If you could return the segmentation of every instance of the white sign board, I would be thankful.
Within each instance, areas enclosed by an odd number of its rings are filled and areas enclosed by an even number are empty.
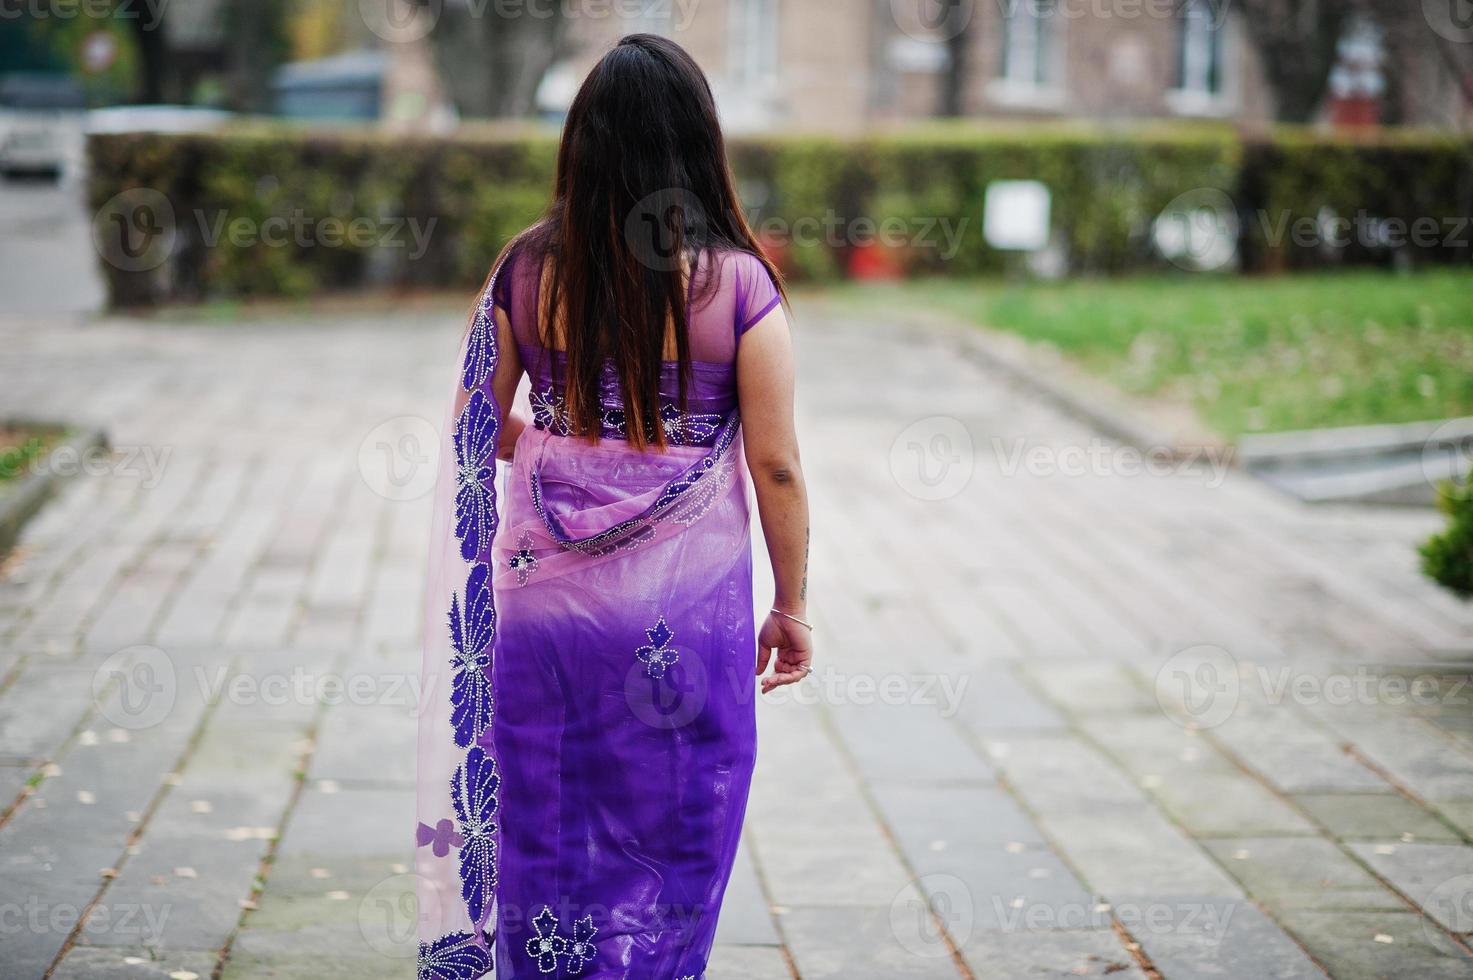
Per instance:
[[[1009,180],[991,182],[986,189],[984,213],[984,238],[991,247],[1000,250],[1034,252],[1044,250],[1050,242],[1051,195],[1044,183],[1027,180]]]

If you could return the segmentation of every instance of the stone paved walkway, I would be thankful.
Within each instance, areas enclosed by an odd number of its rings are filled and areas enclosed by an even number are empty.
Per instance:
[[[1470,977],[1473,897],[1473,614],[1418,579],[1411,545],[1434,525],[1420,512],[1305,509],[1236,474],[1146,473],[1045,404],[960,355],[953,343],[862,323],[842,325],[800,306],[804,441],[815,506],[813,593],[824,667],[815,679],[762,707],[762,758],[742,857],[726,908],[711,980],[1112,977],[1135,978]],[[32,527],[0,575],[0,974],[4,977],[404,977],[410,973],[413,713],[418,587],[427,516],[420,456],[447,380],[455,317],[384,312],[330,320],[0,325],[0,410],[104,424],[118,455],[93,461]]]

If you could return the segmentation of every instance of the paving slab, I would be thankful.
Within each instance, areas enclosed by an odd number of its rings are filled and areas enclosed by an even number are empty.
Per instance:
[[[1168,899],[1145,897],[1124,899],[1113,904],[1115,912],[1158,972],[1172,980],[1236,980],[1243,977],[1258,980],[1323,980],[1325,973],[1310,956],[1268,916],[1249,901],[1178,896]]]
[[[92,685],[94,672],[90,669],[32,658],[23,668],[19,677],[0,694],[0,759],[10,764],[38,764],[53,756],[61,747],[67,737],[93,709]]]
[[[925,903],[915,899],[881,909],[859,908],[791,908],[780,917],[781,927],[802,980],[955,980],[962,976],[952,959],[949,944],[932,923]]]
[[[1159,712],[1159,706],[1149,690],[1138,683],[1134,674],[1123,665],[1096,661],[1071,661],[1067,662],[1031,662],[1022,669],[1052,702],[1071,715],[1116,715],[1132,713]]]
[[[957,723],[976,736],[994,735],[1016,730],[1034,732],[1064,729],[1068,724],[1061,713],[1016,676],[1013,666],[1007,663],[990,663],[976,666],[971,673],[956,715]]]
[[[191,980],[202,980],[211,976],[218,958],[218,951],[161,951],[154,948],[95,948],[76,946],[69,951],[51,976],[53,980]]]
[[[365,671],[346,674],[343,682],[363,692],[364,700],[343,698],[329,707],[316,735],[316,745],[311,770],[314,778],[369,785],[414,785],[417,722],[414,695],[415,686],[406,675]]]
[[[1136,718],[1094,717],[1082,719],[1079,726],[1104,748],[1177,823],[1197,837],[1235,835],[1256,836],[1313,835],[1316,828],[1272,789],[1237,766],[1208,739],[1193,731],[1183,729],[1160,714]]]
[[[717,944],[712,952],[704,980],[792,980],[793,974],[783,953],[778,948]]]
[[[727,890],[723,899],[716,936],[717,945],[744,946],[780,946],[781,942],[749,847],[744,843],[739,849]]]
[[[1257,772],[1273,786],[1285,793],[1325,791],[1340,792],[1395,792],[1385,779],[1361,762],[1347,750],[1348,744],[1288,707],[1283,710],[1262,709],[1238,713],[1224,723],[1210,730],[1210,736],[1228,749],[1250,769]]]
[[[1301,910],[1284,914],[1284,925],[1336,980],[1455,980],[1473,975],[1473,956],[1439,931],[1425,929],[1423,917],[1411,912],[1316,912]]]
[[[1299,794],[1294,797],[1296,803],[1327,828],[1332,835],[1344,840],[1380,840],[1460,841],[1460,835],[1427,809],[1403,796],[1387,794]]]
[[[1350,845],[1352,851],[1423,911],[1426,915],[1451,932],[1462,934],[1473,933],[1473,850],[1460,844],[1402,843],[1387,845],[1358,843]]]
[[[1473,799],[1465,800],[1440,800],[1433,804],[1433,808],[1448,821],[1453,824],[1465,839],[1473,839]]]
[[[1089,887],[1103,896],[1153,894],[1191,894],[1236,899],[1242,892],[1201,847],[1154,807],[1137,805],[1097,809],[1093,814],[1085,812],[1040,816],[1041,825]]]
[[[1130,905],[1237,909],[1217,945],[1176,917],[1137,936],[1164,979],[1314,976],[1314,960],[1336,977],[1468,975],[1443,925],[1460,932],[1473,821],[1473,732],[1449,705],[1319,704],[1266,689],[1258,665],[1323,682],[1364,662],[1384,673],[1473,649],[1473,616],[1419,577],[1413,551],[1428,522],[1399,513],[1306,509],[1233,472],[1219,487],[1202,474],[1101,472],[1075,477],[1004,466],[1016,439],[1051,455],[1090,446],[1097,433],[997,368],[958,355],[955,339],[918,336],[800,302],[801,420],[815,522],[812,583],[823,667],[852,680],[898,679],[899,699],[877,700],[854,686],[766,700],[759,711],[762,748],[745,837],[709,978],[958,977],[957,949],[974,977],[1145,976],[1110,924]],[[392,309],[343,317],[253,317],[221,327],[197,322],[0,323],[0,411],[106,423],[123,443],[171,449],[165,482],[148,490],[116,473],[76,480],[29,530],[0,575],[0,813],[48,763],[46,782],[0,824],[0,899],[44,912],[37,925],[5,939],[5,968],[39,977],[74,932],[67,917],[100,896],[97,927],[64,957],[56,976],[155,976],[160,969],[235,977],[404,976],[413,944],[403,901],[412,797],[413,714],[394,702],[389,680],[417,670],[420,580],[430,502],[382,497],[358,469],[357,446],[380,419],[437,418],[461,312]],[[121,646],[159,649],[179,700],[124,741],[92,694],[93,678]],[[1190,733],[1173,722],[1159,672],[1179,650],[1214,642],[1232,652],[1240,685],[1227,716]],[[299,675],[375,681],[366,703],[291,693]],[[950,497],[932,500],[924,474],[962,462],[968,469]],[[169,913],[147,936],[120,924],[126,911]],[[280,834],[257,909],[243,909]],[[130,676],[149,656],[130,654],[114,665]],[[926,459],[943,433],[956,457]]]
[[[1406,904],[1354,860],[1346,855],[1332,842],[1321,839],[1287,838],[1205,840],[1205,845],[1254,898],[1274,910],[1310,909],[1315,910],[1404,910]]]
[[[870,788],[890,829],[914,864],[924,855],[978,851],[1009,846],[1043,848],[1045,841],[1036,823],[1008,791],[997,785],[986,782],[970,783],[955,781],[943,784],[916,784],[885,780],[872,783]]]
[[[1109,928],[1085,930],[1011,931],[992,930],[978,933],[964,946],[963,956],[975,980],[1072,980],[1079,977],[1111,977],[1120,980],[1142,980],[1146,975],[1133,955],[1125,949],[1118,934]]]
[[[1473,749],[1415,715],[1401,711],[1394,713],[1374,705],[1352,705],[1343,707],[1321,707],[1316,713],[1360,753],[1418,796],[1428,800],[1473,798]]]

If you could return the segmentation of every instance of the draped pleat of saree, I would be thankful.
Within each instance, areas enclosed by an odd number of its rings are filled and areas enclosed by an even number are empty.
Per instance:
[[[490,387],[498,357],[493,273],[462,345],[461,367],[445,428],[426,596],[416,835],[420,933],[419,980],[554,977],[684,980],[703,976],[742,824],[755,751],[752,582],[746,481],[736,412],[712,424],[697,445],[672,445],[664,452],[639,452],[616,438],[593,444],[540,425],[523,431],[510,467],[497,467],[496,443],[504,413]]]

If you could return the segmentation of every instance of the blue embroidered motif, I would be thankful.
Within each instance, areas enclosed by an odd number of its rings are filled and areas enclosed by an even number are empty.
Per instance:
[[[481,387],[489,377],[498,356],[493,314],[494,299],[493,294],[494,278],[479,301],[467,339],[466,352],[462,373],[462,387],[468,391]]]
[[[567,970],[574,975],[581,972],[587,962],[597,954],[592,939],[597,932],[591,915],[586,915],[574,923],[571,940],[566,946]]]
[[[673,639],[674,633],[668,626],[662,615],[655,626],[645,630],[650,643],[636,649],[636,657],[646,665],[646,675],[658,679],[664,677],[669,667],[678,662],[679,652],[669,647],[669,642]]]
[[[586,915],[573,924],[571,938],[566,938],[560,934],[558,920],[549,907],[545,906],[530,922],[536,935],[526,942],[527,955],[534,959],[541,973],[553,973],[557,968],[558,958],[566,958],[566,970],[573,975],[580,973],[588,962],[596,955],[596,947],[592,940],[597,931],[591,915]]]
[[[534,386],[528,395],[533,412],[534,428],[549,431],[561,436],[568,436],[570,431],[562,399],[553,388],[545,386],[540,388]]]
[[[457,421],[455,431],[456,475],[457,489],[455,502],[456,520],[456,534],[461,543],[461,557],[467,561],[476,561],[484,548],[490,544],[497,522],[495,506],[495,453],[500,423],[493,400],[477,389],[472,395]]]
[[[693,446],[706,446],[715,438],[724,416],[713,414],[693,414],[681,412],[676,406],[668,403],[660,408],[660,422],[667,442],[672,445]]]
[[[668,444],[678,446],[709,446],[716,437],[725,416],[718,414],[684,413],[675,404],[665,403],[660,408],[659,423]],[[572,431],[563,394],[549,384],[532,388],[530,395],[534,428],[567,437]],[[602,438],[628,440],[628,429],[626,414],[622,407],[605,406],[600,409],[600,434]]]
[[[551,973],[556,969],[558,957],[564,954],[567,946],[566,940],[557,933],[558,923],[550,908],[545,906],[541,912],[531,920],[536,936],[526,941],[527,954],[535,960],[540,971],[544,973]]]
[[[417,980],[477,980],[492,969],[492,961],[488,950],[477,943],[472,935],[462,932],[454,932],[441,937],[431,944],[419,943],[417,970]]]
[[[458,596],[453,595],[449,621],[452,644],[457,655],[451,660],[454,668],[451,693],[452,717],[455,744],[461,748],[469,747],[490,725],[493,712],[493,699],[488,672],[491,662],[492,640],[495,633],[496,619],[490,586],[488,566],[478,564],[472,568],[465,587],[465,605],[462,610]]]
[[[497,527],[495,475],[495,449],[501,421],[499,408],[483,389],[496,370],[499,354],[494,323],[495,291],[499,268],[494,270],[479,301],[467,339],[459,382],[470,395],[456,421],[452,442],[456,462],[455,531],[463,560],[472,563],[463,594],[453,594],[448,618],[454,673],[451,692],[453,741],[458,748],[470,748],[450,779],[450,801],[456,824],[444,818],[433,828],[421,822],[416,827],[416,846],[431,846],[434,857],[447,859],[452,848],[457,850],[463,901],[475,932],[448,934],[430,944],[420,943],[419,980],[476,980],[492,970],[491,940],[483,931],[494,901],[499,774],[490,747],[494,710],[489,673],[496,621],[488,567],[478,560],[490,546]]]
[[[524,586],[531,575],[538,570],[539,562],[532,552],[533,537],[529,532],[523,531],[519,537],[517,546],[519,550],[508,559],[508,567],[516,572],[518,586]]]
[[[459,830],[465,840],[459,855],[463,898],[472,921],[479,924],[490,905],[497,877],[496,866],[496,826],[494,819],[498,806],[497,792],[500,782],[494,759],[478,745],[471,748],[464,763],[457,769],[452,779],[452,803],[458,818]]]

